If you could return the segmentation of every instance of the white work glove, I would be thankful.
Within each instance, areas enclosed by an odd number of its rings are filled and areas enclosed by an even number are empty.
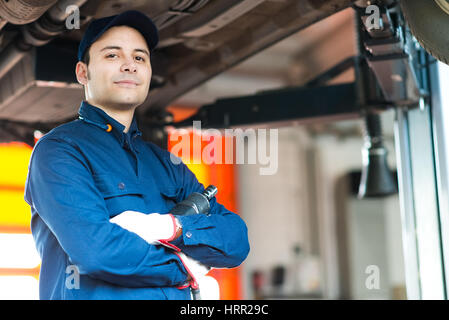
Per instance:
[[[146,214],[135,211],[125,211],[110,219],[110,222],[114,223],[131,232],[135,233],[149,243],[156,245],[163,245],[175,251],[175,253],[180,259],[189,275],[192,279],[189,284],[194,289],[198,289],[201,285],[202,280],[207,273],[211,270],[211,268],[195,260],[181,252],[179,248],[169,243],[174,239],[178,230],[176,218],[171,214],[164,214],[164,215],[157,213]]]
[[[162,214],[156,213],[146,214],[135,211],[124,211],[110,220],[110,222],[114,223],[129,231],[137,234],[146,241],[151,244],[161,244],[179,252],[179,248],[169,243],[171,241],[175,238],[177,231],[177,225],[175,217],[171,214]]]
[[[190,275],[193,281],[190,283],[193,289],[198,289],[201,284],[201,281],[204,276],[211,270],[211,268],[195,260],[181,252],[177,252],[179,253],[175,253],[180,259],[189,275]]]

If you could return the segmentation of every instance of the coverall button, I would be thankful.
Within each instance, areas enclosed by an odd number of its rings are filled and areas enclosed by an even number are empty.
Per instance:
[[[189,238],[193,237],[192,236],[192,234],[190,231],[186,233],[186,237]]]
[[[122,182],[121,181],[118,185],[118,187],[120,190],[124,190],[125,188],[125,184]]]

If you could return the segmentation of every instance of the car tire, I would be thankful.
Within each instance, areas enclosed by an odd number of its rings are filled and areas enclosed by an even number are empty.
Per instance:
[[[424,49],[436,58],[444,63],[449,64],[449,38],[448,34],[449,28],[449,14],[442,9],[434,0],[401,0],[401,6],[403,13],[412,33]]]

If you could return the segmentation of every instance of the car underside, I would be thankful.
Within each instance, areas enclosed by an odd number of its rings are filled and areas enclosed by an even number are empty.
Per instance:
[[[114,15],[127,10],[139,10],[151,17],[159,29],[160,41],[151,58],[153,72],[149,94],[145,101],[137,110],[138,119],[148,128],[162,127],[173,122],[173,117],[165,109],[180,97],[214,77],[309,26],[349,7],[364,8],[374,4],[387,8],[400,4],[412,32],[423,47],[440,60],[449,61],[449,48],[445,31],[449,26],[449,0],[422,1],[418,0],[241,0],[37,0],[0,0],[0,141],[21,141],[34,145],[34,130],[46,132],[58,125],[76,118],[80,102],[84,97],[83,86],[78,83],[75,76],[76,54],[78,45],[89,22],[93,19]]]
[[[138,108],[139,117],[148,121],[158,121],[165,116],[164,109],[177,98],[215,76],[236,65],[253,55],[308,26],[352,5],[353,0],[173,0],[144,0],[134,1],[116,0],[77,0],[3,1],[0,7],[0,15],[3,19],[1,34],[0,59],[0,135],[2,140],[18,139],[29,141],[29,128],[46,130],[76,117],[79,104],[84,95],[83,87],[75,79],[76,52],[78,44],[88,23],[93,19],[113,15],[131,9],[139,10],[151,17],[159,29],[160,39],[158,47],[152,54],[153,77],[149,94],[145,103]],[[71,6],[77,6],[79,10],[80,24],[78,29],[67,30],[66,22],[70,17],[66,10]]]

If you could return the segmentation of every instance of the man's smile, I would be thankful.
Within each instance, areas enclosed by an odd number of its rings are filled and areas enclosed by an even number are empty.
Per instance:
[[[121,87],[128,88],[135,88],[140,85],[136,82],[132,80],[121,80],[123,81],[118,81],[113,83]]]

